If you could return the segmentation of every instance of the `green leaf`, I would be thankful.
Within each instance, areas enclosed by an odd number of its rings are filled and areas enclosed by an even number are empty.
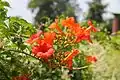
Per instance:
[[[10,7],[9,3],[5,1],[4,1],[0,3],[1,4],[4,6],[9,7]]]

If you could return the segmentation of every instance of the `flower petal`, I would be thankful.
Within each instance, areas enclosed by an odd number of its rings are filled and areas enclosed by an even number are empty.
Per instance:
[[[44,33],[44,41],[49,44],[52,45],[53,44],[53,40],[54,40],[56,35],[53,31],[53,33],[49,32],[45,32],[47,33]]]
[[[37,33],[32,35],[26,42],[30,44],[32,44],[38,40],[40,35],[42,34],[42,31],[41,31],[37,32]]]

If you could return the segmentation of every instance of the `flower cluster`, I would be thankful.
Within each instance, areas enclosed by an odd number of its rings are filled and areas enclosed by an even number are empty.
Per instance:
[[[78,48],[77,50],[76,44],[78,44],[83,40],[85,40],[89,42],[90,43],[92,43],[92,41],[90,37],[91,32],[96,32],[97,30],[89,19],[88,23],[87,23],[89,27],[87,28],[83,27],[78,23],[76,23],[74,17],[68,17],[70,18],[62,19],[55,19],[55,20],[48,28],[49,30],[45,32],[39,31],[35,34],[32,35],[27,41],[27,43],[31,44],[32,48],[32,54],[36,57],[43,60],[46,63],[53,67],[53,65],[57,67],[64,66],[65,66],[69,69],[72,70],[73,58],[79,54],[80,52]],[[97,60],[95,56],[93,57],[91,56],[90,58],[90,56],[86,58],[88,61],[89,62],[96,62]]]

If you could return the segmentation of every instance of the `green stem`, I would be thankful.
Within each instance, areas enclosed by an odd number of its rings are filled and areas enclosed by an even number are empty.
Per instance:
[[[89,67],[95,67],[91,65],[88,66],[84,66],[79,68],[73,68],[73,70],[78,70],[85,69]]]
[[[11,50],[13,49],[9,50],[11,49],[7,50],[8,49],[3,49],[1,50],[7,51],[11,51],[15,52],[22,53],[35,59],[40,61],[40,59],[35,57],[30,54],[27,53],[23,51],[17,50]]]
[[[79,70],[88,68],[90,66],[82,66],[84,67],[77,68],[73,68],[73,70]]]

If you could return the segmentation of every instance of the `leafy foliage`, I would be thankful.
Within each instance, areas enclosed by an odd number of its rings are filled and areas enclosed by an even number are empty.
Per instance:
[[[29,69],[27,65],[29,64],[29,60],[28,62],[29,57],[27,56],[30,54],[26,54],[27,53],[23,50],[27,50],[28,52],[27,48],[29,48],[24,44],[26,36],[27,37],[34,32],[35,32],[35,28],[31,24],[24,20],[18,17],[7,17],[7,10],[6,6],[9,6],[9,3],[1,1],[0,2],[0,11],[1,9],[0,14],[0,36],[1,34],[0,39],[0,76],[1,74],[0,79],[5,80],[9,80],[13,77],[11,76],[16,76],[20,74],[21,73],[25,74],[28,73]],[[23,52],[24,54],[22,54]]]

